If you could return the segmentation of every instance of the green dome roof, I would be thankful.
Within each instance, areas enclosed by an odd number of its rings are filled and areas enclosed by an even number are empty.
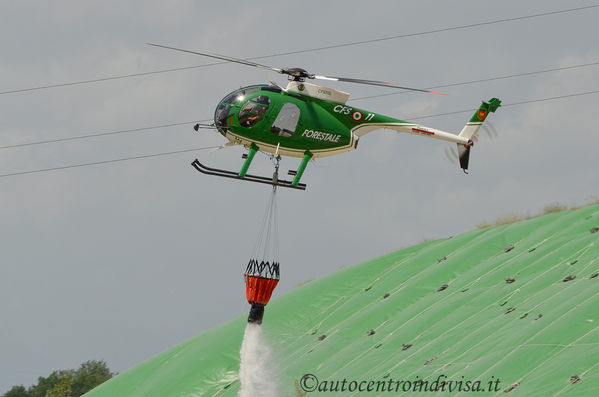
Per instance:
[[[401,381],[396,392],[314,392],[307,395],[457,395],[460,380],[463,394],[467,384],[485,389],[493,387],[494,392],[480,394],[534,396],[563,395],[586,396],[599,395],[599,234],[599,205],[553,214],[508,225],[497,226],[407,248],[343,270],[304,285],[271,301],[265,309],[263,331],[272,349],[278,387],[281,396],[306,395],[297,384],[304,374],[312,374],[330,388],[336,382],[376,382],[394,387]],[[145,396],[236,396],[239,390],[239,353],[246,323],[243,316],[197,336],[126,371],[85,395],[90,397]],[[455,382],[436,393],[413,392],[437,380]]]

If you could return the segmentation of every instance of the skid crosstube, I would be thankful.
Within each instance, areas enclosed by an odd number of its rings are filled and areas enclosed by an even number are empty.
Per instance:
[[[230,171],[213,168],[208,167],[202,164],[196,159],[191,164],[195,169],[204,174],[241,180],[266,184],[283,187],[291,188],[301,190],[306,190],[306,184],[300,183],[294,186],[291,181],[278,179],[275,183],[272,178],[247,174],[242,178],[238,173]]]

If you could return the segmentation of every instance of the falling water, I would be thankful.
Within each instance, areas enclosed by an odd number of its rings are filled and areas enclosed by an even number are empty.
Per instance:
[[[240,353],[241,358],[239,375],[241,386],[238,397],[277,397],[276,385],[274,372],[271,367],[272,354],[265,341],[261,325],[253,323],[248,323],[245,332]]]

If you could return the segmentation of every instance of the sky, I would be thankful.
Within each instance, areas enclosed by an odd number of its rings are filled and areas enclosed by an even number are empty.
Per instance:
[[[521,17],[599,5],[592,0],[420,1],[236,2],[152,1],[24,1],[0,3],[0,243],[0,394],[17,384],[29,385],[54,370],[72,368],[87,360],[105,360],[113,371],[121,372],[170,347],[248,311],[242,276],[253,247],[270,192],[270,187],[201,175],[189,165],[195,158],[219,168],[239,170],[243,147],[197,151],[32,173],[22,172],[208,147],[225,143],[223,136],[211,131],[194,132],[195,121],[210,120],[220,99],[241,86],[267,82],[287,83],[282,75],[237,64],[213,65],[214,60],[145,45],[149,42],[246,59],[263,57],[255,61],[276,67],[301,67],[318,74],[380,80],[418,88],[439,87],[448,96],[399,92],[388,88],[325,82],[331,87],[351,93],[349,105],[458,134],[481,100],[499,97],[505,105],[488,118],[490,125],[472,150],[468,176],[445,153],[454,144],[388,131],[373,132],[361,138],[358,150],[311,162],[301,180],[309,185],[306,191],[278,190],[281,279],[274,296],[347,266],[427,240],[450,237],[514,212],[531,216],[552,203],[574,206],[599,199],[598,135],[593,116],[599,106],[598,7],[526,18]],[[269,176],[273,167],[266,156],[258,155],[250,172]],[[127,130],[134,131],[40,144],[31,143]],[[285,157],[281,169],[295,169],[300,160]],[[91,80],[102,81],[31,90],[27,89]],[[138,130],[172,123],[178,126]]]

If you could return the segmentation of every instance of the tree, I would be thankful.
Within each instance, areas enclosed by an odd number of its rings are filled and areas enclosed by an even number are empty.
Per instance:
[[[72,389],[73,393],[73,397],[79,397],[99,385],[112,378],[115,374],[111,373],[111,372],[107,365],[103,360],[99,361],[91,360],[81,364],[80,368],[76,371]]]
[[[79,397],[117,374],[111,372],[107,365],[103,360],[99,361],[91,360],[82,363],[77,370],[72,369],[55,371],[46,377],[38,377],[38,382],[27,389],[23,386],[15,386],[7,392],[2,395],[2,397]]]
[[[49,389],[44,397],[73,397],[72,389],[73,383],[73,379],[69,378],[64,378],[50,390]]]
[[[29,397],[29,393],[23,385],[19,385],[21,386],[15,386],[3,395],[3,397]]]
[[[29,387],[28,391],[29,393],[29,397],[46,397],[47,393],[58,385],[62,381],[65,379],[71,379],[73,375],[74,370],[60,370],[52,372],[47,378],[42,377],[38,377],[38,381],[37,385],[33,385]]]

